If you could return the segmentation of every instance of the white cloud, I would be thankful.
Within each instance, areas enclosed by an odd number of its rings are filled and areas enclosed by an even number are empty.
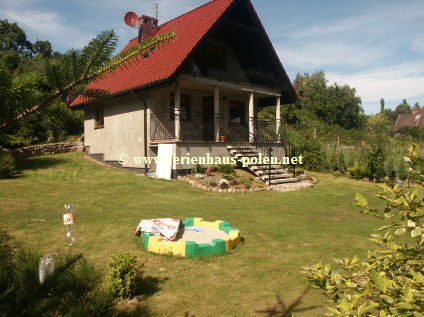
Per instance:
[[[330,83],[336,82],[339,84],[347,84],[352,87],[356,88],[358,94],[362,99],[364,106],[370,105],[373,103],[377,104],[382,97],[387,101],[397,101],[406,98],[411,102],[420,101],[424,95],[424,61],[412,62],[404,63],[393,66],[367,70],[349,74],[331,73],[327,73],[326,76]],[[373,109],[365,109],[369,112]]]
[[[365,41],[360,43],[356,42],[336,41],[317,41],[302,43],[298,45],[293,44],[281,46],[277,48],[277,54],[281,57],[282,61],[298,71],[302,71],[310,69],[324,69],[328,67],[362,67],[375,64],[381,62],[382,58],[390,56],[391,52],[386,45],[376,46]]]
[[[53,44],[53,49],[66,50],[72,47],[76,48],[80,48],[87,44],[89,40],[94,36],[85,30],[80,30],[67,20],[60,13],[49,10],[45,8],[44,3],[40,0],[22,0],[18,1],[4,0],[0,0],[0,5],[2,8],[2,17],[16,23],[25,30],[31,41],[35,41],[37,38],[43,40],[48,40]]]
[[[424,36],[421,38],[417,38],[411,46],[411,50],[414,52],[420,53],[424,53]]]

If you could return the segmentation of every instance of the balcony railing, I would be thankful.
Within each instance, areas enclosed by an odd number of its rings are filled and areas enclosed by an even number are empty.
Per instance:
[[[234,57],[226,56],[225,68],[217,69],[209,66],[201,61],[191,60],[188,64],[185,71],[195,75],[215,78],[220,80],[224,79],[242,83],[251,84],[274,89],[284,89],[284,85],[283,81],[277,78],[273,71],[264,68],[260,66],[257,66],[251,61],[240,59],[239,60]]]
[[[249,131],[248,127],[231,121],[229,117],[221,114],[217,115],[212,118],[207,118],[201,113],[192,112],[183,119],[177,115],[172,115],[169,113],[155,114],[151,114],[150,137],[151,142],[172,142],[176,141],[189,142],[193,142],[216,141],[232,143],[236,142],[249,142],[253,140],[256,143],[279,143],[283,141],[284,137],[284,126],[283,122],[277,122],[274,120],[262,120],[255,118],[250,118],[253,125],[254,131]],[[175,119],[180,118],[178,130]],[[279,131],[276,130],[278,125]]]

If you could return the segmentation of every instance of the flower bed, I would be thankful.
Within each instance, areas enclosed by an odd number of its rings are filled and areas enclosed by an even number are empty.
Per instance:
[[[202,168],[200,165],[193,169],[191,174],[184,176],[179,176],[178,179],[186,182],[195,187],[209,192],[224,193],[244,193],[257,192],[267,190],[286,191],[290,191],[310,188],[314,186],[308,181],[303,182],[274,185],[269,186],[256,177],[242,170],[235,170],[230,166],[223,165],[218,168]]]

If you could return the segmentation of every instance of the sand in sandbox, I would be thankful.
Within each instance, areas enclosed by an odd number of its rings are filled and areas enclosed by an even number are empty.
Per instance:
[[[207,228],[203,227],[196,227],[184,227],[180,228],[175,241],[181,240],[189,241],[193,241],[199,244],[212,244],[213,239],[222,239],[228,237],[226,233],[218,229]],[[186,230],[189,229],[198,229],[202,231],[198,232],[192,230]]]

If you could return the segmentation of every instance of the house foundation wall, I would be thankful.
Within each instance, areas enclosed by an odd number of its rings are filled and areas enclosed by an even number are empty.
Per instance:
[[[205,158],[206,162],[204,165],[202,161],[198,163],[205,166],[219,165],[216,163],[216,159],[227,160],[231,160],[231,156],[226,143],[210,142],[206,142],[204,143],[189,143],[177,144],[175,156],[181,159],[186,157],[191,158]],[[183,172],[191,169],[197,165],[195,164],[187,164],[185,160],[184,164],[174,164],[173,170]],[[208,164],[207,158],[210,158],[214,160],[214,163]]]

